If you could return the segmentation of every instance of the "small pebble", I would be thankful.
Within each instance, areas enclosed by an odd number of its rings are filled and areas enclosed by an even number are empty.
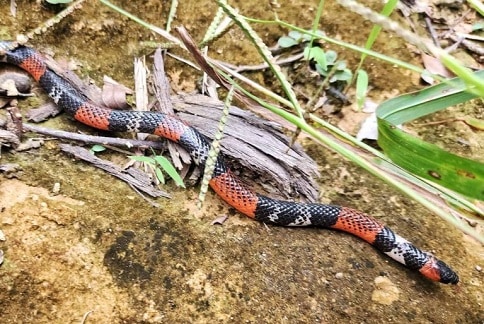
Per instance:
[[[0,250],[0,265],[3,263],[4,259],[4,254],[3,250]]]
[[[481,272],[482,271],[482,267],[478,265],[476,265],[475,268],[478,272]]]
[[[54,185],[52,191],[54,194],[58,194],[60,191],[60,184],[61,183],[58,182],[54,183]]]
[[[228,218],[228,216],[227,215],[224,215],[220,216],[215,219],[211,222],[211,225],[223,225],[223,224]]]
[[[343,277],[343,273],[341,272],[339,272],[335,274],[335,278],[338,279],[342,279]]]
[[[4,232],[1,230],[0,231],[0,241],[5,241],[6,239]]]

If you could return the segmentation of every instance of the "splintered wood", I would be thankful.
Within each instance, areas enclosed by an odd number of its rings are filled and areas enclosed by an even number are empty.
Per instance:
[[[265,120],[248,111],[232,106],[225,130],[225,135],[221,142],[223,155],[227,156],[232,169],[248,182],[261,185],[268,193],[284,197],[293,197],[299,195],[306,201],[318,201],[318,187],[315,180],[319,175],[316,164],[304,151],[300,145],[296,144],[290,147],[290,138],[283,133],[283,129],[279,124]],[[202,95],[185,95],[172,97],[173,104],[178,116],[210,139],[215,132],[223,107],[223,103]]]

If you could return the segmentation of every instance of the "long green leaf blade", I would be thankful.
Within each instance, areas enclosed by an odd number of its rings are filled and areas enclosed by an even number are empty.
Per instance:
[[[458,156],[448,152],[433,144],[428,143],[412,136],[397,128],[396,126],[404,123],[466,101],[476,97],[476,95],[466,91],[466,85],[462,80],[455,78],[447,82],[427,88],[419,92],[400,96],[389,100],[381,104],[377,110],[379,134],[379,144],[392,161],[409,171],[419,176],[472,198],[484,200],[484,164],[476,161]],[[473,74],[478,78],[484,79],[484,70]]]
[[[162,156],[158,155],[154,157],[154,159],[161,168],[175,181],[176,185],[185,188],[185,186],[182,179],[175,168],[168,159]]]

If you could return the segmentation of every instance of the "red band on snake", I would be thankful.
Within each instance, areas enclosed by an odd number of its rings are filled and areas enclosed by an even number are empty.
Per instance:
[[[314,226],[338,230],[350,233],[364,240],[385,254],[409,268],[418,271],[431,280],[447,283],[457,284],[459,279],[456,273],[447,265],[430,254],[419,249],[370,216],[356,210],[335,205],[299,203],[272,199],[257,193],[234,176],[224,162],[223,157],[218,156],[210,186],[222,199],[242,213],[260,222],[282,226]],[[56,104],[80,122],[98,129],[119,132],[135,132],[152,133],[177,143],[186,149],[197,164],[203,166],[206,161],[210,145],[207,139],[196,130],[174,117],[156,112],[117,111],[97,106],[92,103],[64,79],[47,67],[41,55],[31,48],[23,46],[10,50],[10,42],[0,42],[0,53],[2,61],[16,65],[26,70],[54,100]]]

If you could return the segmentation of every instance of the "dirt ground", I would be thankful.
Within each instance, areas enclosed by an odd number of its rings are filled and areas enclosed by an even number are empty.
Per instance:
[[[15,163],[21,167],[10,174],[0,174],[0,227],[6,239],[0,243],[5,258],[0,268],[0,323],[80,323],[186,323],[190,322],[279,323],[379,323],[383,322],[414,323],[484,323],[483,267],[484,249],[423,208],[330,151],[305,141],[306,150],[318,163],[321,173],[321,201],[360,209],[380,219],[404,237],[452,265],[462,278],[458,287],[430,282],[380,254],[371,246],[347,234],[314,228],[298,229],[271,227],[250,220],[234,211],[210,192],[202,210],[196,208],[198,188],[183,190],[167,185],[173,199],[159,199],[160,208],[155,208],[124,183],[60,152],[56,140],[45,140],[41,149],[20,153],[1,151],[0,164]],[[45,34],[32,40],[32,45],[77,69],[79,76],[88,76],[100,83],[104,74],[132,86],[132,56],[150,52],[140,46],[140,41],[162,40],[95,1],[87,1],[82,8]],[[417,77],[392,66],[370,60],[369,67],[373,88],[371,95],[378,99],[417,89]],[[16,19],[10,15],[8,6],[1,6],[0,39],[11,39],[18,33],[34,28],[53,13],[34,2],[18,2]],[[211,45],[210,56],[236,64],[260,64],[256,51],[247,46],[242,33],[235,28]],[[372,25],[330,3],[337,14],[326,14],[322,27],[328,33],[362,45]],[[180,2],[176,23],[185,25],[196,39],[201,39],[216,10],[215,3],[207,2]],[[282,19],[308,29],[315,14],[316,3],[302,1],[284,5],[279,13]],[[163,25],[169,9],[161,1],[146,1],[142,10],[134,1],[115,1],[121,6],[154,24]],[[169,60],[167,67],[174,91],[192,92],[200,75],[177,62]],[[399,40],[385,33],[376,45],[376,50],[387,51],[404,60],[415,62],[416,56]],[[50,127],[93,132],[63,115],[45,123]],[[246,16],[272,19],[270,11],[248,2],[239,6]],[[256,29],[268,44],[273,44],[285,31],[276,27],[260,26]],[[358,116],[349,109],[333,118],[353,132]],[[231,217],[222,225],[211,225],[214,219],[225,214]],[[55,184],[61,185],[59,192],[54,193]],[[348,54],[349,63],[356,59]],[[20,103],[27,106],[35,100]]]

